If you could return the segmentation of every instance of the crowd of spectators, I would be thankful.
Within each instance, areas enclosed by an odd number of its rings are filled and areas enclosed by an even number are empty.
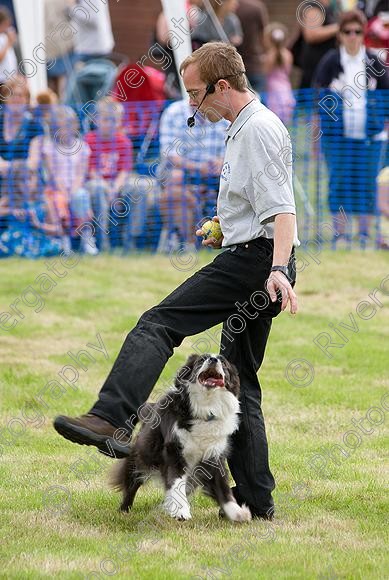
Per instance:
[[[7,79],[3,71],[16,69],[19,56],[18,40],[12,7],[0,5],[0,256],[38,257],[75,250],[94,255],[107,249],[137,247],[140,236],[147,236],[147,220],[152,220],[156,230],[155,248],[166,253],[179,244],[190,250],[197,242],[193,233],[200,221],[214,214],[224,150],[225,122],[213,124],[199,115],[195,127],[188,130],[189,104],[181,98],[179,76],[174,62],[168,23],[162,11],[158,17],[150,42],[155,55],[158,46],[163,59],[169,57],[169,66],[163,67],[165,94],[168,101],[152,112],[129,113],[128,104],[103,95],[96,95],[97,104],[92,116],[84,113],[83,102],[71,107],[63,104],[69,79],[85,63],[110,58],[115,46],[108,3],[102,4],[98,12],[90,11],[88,21],[77,21],[78,33],[72,38],[61,34],[47,49],[47,69],[50,89],[31,101],[27,81],[19,75]],[[385,169],[386,119],[389,108],[381,90],[389,88],[389,74],[377,52],[382,49],[389,65],[389,5],[379,0],[355,1],[353,10],[342,11],[341,0],[317,0],[305,6],[303,18],[294,32],[280,22],[270,21],[265,1],[257,0],[188,0],[187,4],[193,49],[214,40],[232,43],[242,54],[250,87],[289,127],[294,123],[299,98],[293,87],[311,91],[306,113],[320,118],[322,135],[320,144],[328,171],[328,207],[336,222],[340,206],[349,215],[357,217],[359,239],[365,244],[370,239],[373,216],[379,211],[389,219],[383,176],[389,174]],[[46,0],[46,30],[56,30],[65,17],[71,24],[75,8],[88,7],[88,0]],[[148,202],[137,203],[132,195],[142,163],[148,156],[154,171],[148,171]],[[132,121],[139,113],[147,125],[134,140]],[[331,109],[317,105],[323,102],[336,103],[336,116],[331,114]],[[381,248],[389,247],[381,235],[376,241]],[[361,73],[363,86],[355,87],[355,79]],[[346,228],[338,237],[351,238]]]
[[[79,250],[94,255],[108,247],[107,233],[109,217],[113,201],[119,198],[127,186],[133,162],[132,145],[125,133],[122,122],[124,111],[123,105],[108,98],[98,102],[95,117],[95,129],[82,134],[79,114],[71,107],[56,103],[34,108],[30,108],[28,85],[23,77],[16,77],[3,85],[3,90],[11,95],[4,103],[0,116],[0,134],[2,194],[0,200],[0,256],[17,255],[28,257],[46,256],[63,251]],[[82,225],[98,217],[97,236],[82,236],[79,231]],[[120,227],[115,231],[114,242],[120,235]]]

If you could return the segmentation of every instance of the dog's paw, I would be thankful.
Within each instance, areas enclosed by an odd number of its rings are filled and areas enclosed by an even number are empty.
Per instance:
[[[241,523],[243,523],[251,521],[252,517],[251,511],[250,511],[249,507],[244,504],[240,507],[240,512],[238,515],[238,519],[234,520]]]
[[[189,504],[181,499],[179,501],[169,496],[167,496],[164,503],[164,508],[168,515],[177,520],[182,521],[191,519],[191,515],[190,508]]]
[[[251,521],[252,518],[250,510],[246,505],[240,506],[234,501],[230,501],[223,505],[223,510],[227,518],[231,521],[242,523]]]
[[[188,509],[184,508],[183,508],[179,510],[173,517],[179,521],[183,521],[190,520],[192,517],[189,508]]]
[[[168,514],[169,515],[174,519],[178,520],[179,521],[185,521],[191,519],[191,513],[189,507],[190,506],[182,506],[178,508],[177,509],[177,505],[172,506],[172,504],[168,505],[165,505],[165,509]]]

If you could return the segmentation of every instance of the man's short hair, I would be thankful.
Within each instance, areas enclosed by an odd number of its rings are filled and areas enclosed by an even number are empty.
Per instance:
[[[195,51],[183,61],[180,67],[181,75],[187,67],[192,64],[197,64],[201,80],[207,85],[215,83],[221,79],[227,79],[232,88],[237,90],[243,92],[248,88],[244,64],[241,56],[235,47],[229,44],[221,42],[210,42],[205,44]]]

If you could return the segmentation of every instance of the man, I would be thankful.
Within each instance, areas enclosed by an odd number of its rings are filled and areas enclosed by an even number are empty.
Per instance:
[[[191,106],[198,107],[201,113],[213,123],[225,117],[231,124],[227,133],[226,153],[222,171],[218,202],[218,216],[224,236],[222,243],[226,249],[211,262],[187,280],[157,306],[143,314],[137,325],[129,334],[99,395],[99,399],[88,414],[78,418],[58,417],[54,426],[65,437],[80,444],[94,445],[104,452],[108,447],[118,455],[126,456],[127,433],[131,432],[138,408],[145,403],[168,359],[186,336],[195,335],[223,321],[223,329],[220,348],[223,355],[237,366],[241,382],[241,424],[233,438],[229,465],[236,484],[234,491],[237,501],[249,505],[254,517],[271,518],[273,510],[272,490],[276,487],[268,463],[268,449],[261,407],[261,393],[257,372],[262,362],[272,319],[290,303],[291,313],[297,312],[297,299],[290,282],[294,283],[294,268],[288,269],[295,232],[295,207],[293,198],[290,143],[287,131],[278,118],[257,100],[247,85],[242,58],[233,46],[222,43],[207,43],[182,62],[181,71]],[[203,243],[219,249],[221,243],[211,238]],[[245,322],[237,328],[236,320]]]
[[[163,224],[158,251],[167,251],[174,246],[174,236],[178,237],[177,242],[186,244],[189,249],[195,240],[195,225],[202,217],[214,215],[221,170],[225,149],[225,131],[228,125],[226,121],[211,123],[203,117],[198,118],[195,126],[190,129],[187,125],[187,119],[192,113],[187,99],[174,102],[166,108],[161,117],[159,134],[160,138],[161,160],[159,167],[160,181],[163,187],[160,203],[160,207]]]

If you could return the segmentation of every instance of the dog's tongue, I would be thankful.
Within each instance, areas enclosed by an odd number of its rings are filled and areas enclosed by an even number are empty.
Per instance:
[[[223,387],[224,385],[224,381],[222,378],[218,378],[210,377],[205,381],[205,385],[213,387]]]

